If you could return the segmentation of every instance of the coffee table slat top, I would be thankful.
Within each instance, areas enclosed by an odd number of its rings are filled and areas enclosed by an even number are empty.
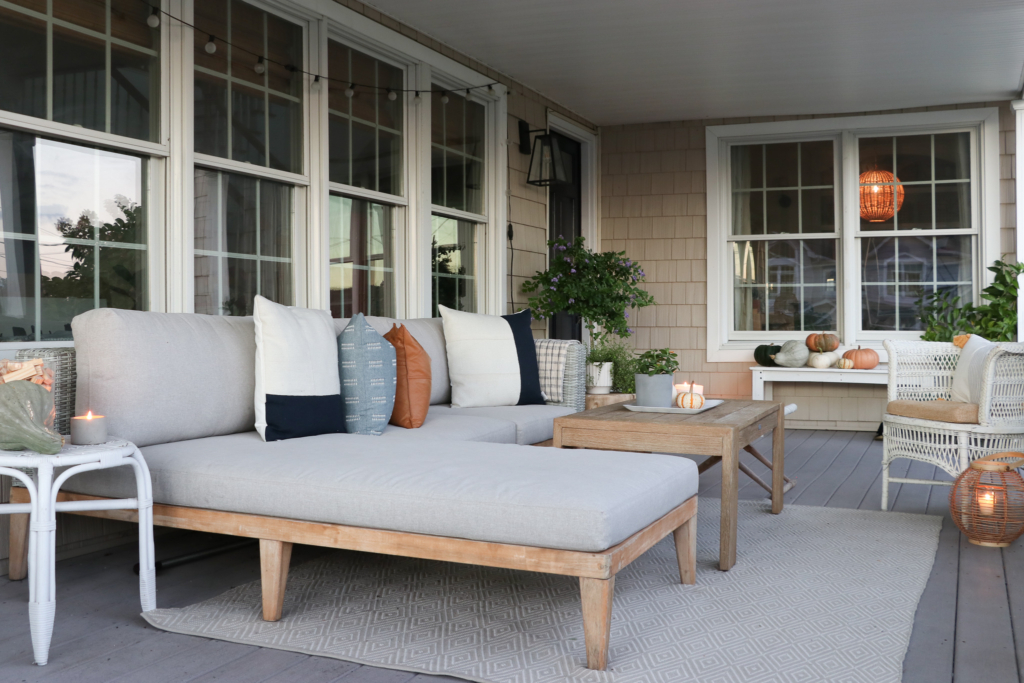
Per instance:
[[[698,414],[692,415],[665,413],[635,412],[627,410],[622,404],[614,404],[558,418],[555,422],[565,428],[579,427],[591,430],[622,430],[634,426],[644,431],[669,433],[684,427],[688,434],[711,433],[721,434],[726,431],[735,431],[771,415],[781,408],[781,404],[773,401],[731,400]]]

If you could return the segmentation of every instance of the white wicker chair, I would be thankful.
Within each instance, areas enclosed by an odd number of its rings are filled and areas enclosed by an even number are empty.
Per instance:
[[[983,386],[979,407],[979,424],[959,424],[911,418],[885,414],[882,471],[883,486],[881,508],[888,509],[888,487],[891,482],[949,486],[953,482],[889,477],[889,466],[897,458],[906,458],[936,465],[955,477],[964,471],[972,461],[989,454],[1007,451],[1024,451],[1024,343],[1002,343],[987,356],[983,372]],[[961,350],[951,343],[911,341],[884,341],[888,356],[888,400],[922,400],[951,399],[952,378]]]

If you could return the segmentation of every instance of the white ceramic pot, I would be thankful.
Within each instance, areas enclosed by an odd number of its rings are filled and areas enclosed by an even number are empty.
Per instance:
[[[609,394],[613,383],[612,374],[613,366],[613,362],[603,362],[599,363],[588,363],[587,368],[587,394]]]

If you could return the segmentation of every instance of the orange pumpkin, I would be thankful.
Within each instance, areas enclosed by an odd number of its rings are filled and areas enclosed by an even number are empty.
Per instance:
[[[807,337],[806,342],[807,347],[812,351],[819,353],[834,351],[839,347],[839,338],[835,335],[827,333],[813,333]]]
[[[873,369],[879,364],[879,358],[878,353],[871,349],[865,349],[858,346],[858,348],[849,350],[843,354],[843,358],[845,358],[853,361],[853,369]]]

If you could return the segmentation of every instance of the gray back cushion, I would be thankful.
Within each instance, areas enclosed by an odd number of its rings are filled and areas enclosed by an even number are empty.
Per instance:
[[[412,335],[431,358],[431,405],[446,404],[451,403],[451,389],[443,327],[441,318],[425,318],[404,320],[382,317],[368,316],[366,319],[377,332],[383,335],[391,329],[394,323],[404,324]],[[350,319],[334,319],[336,334],[340,334]]]
[[[89,410],[107,417],[108,433],[143,446],[254,430],[255,338],[253,318],[143,312],[104,308],[80,314],[71,321],[77,356],[77,388],[76,415]]]

